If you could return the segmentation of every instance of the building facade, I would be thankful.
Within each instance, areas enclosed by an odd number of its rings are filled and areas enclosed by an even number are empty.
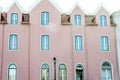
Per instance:
[[[88,15],[84,13],[81,9],[78,4],[75,5],[69,14],[62,14],[59,9],[59,8],[55,6],[53,2],[49,0],[41,0],[29,13],[23,13],[21,9],[18,4],[19,3],[14,3],[7,12],[1,12],[1,18],[0,16],[1,21],[0,28],[0,64],[0,79],[3,80],[59,80],[119,80],[118,77],[118,65],[117,58],[116,39],[116,35],[115,31],[116,27],[112,24],[110,20],[111,20],[109,13],[102,7],[99,9],[95,15]]]
[[[117,11],[112,14],[113,20],[116,25],[116,35],[117,47],[118,59],[119,71],[119,79],[120,77],[120,45],[119,40],[120,42],[120,35],[119,37],[120,31],[120,22],[119,24],[120,18],[120,11]]]

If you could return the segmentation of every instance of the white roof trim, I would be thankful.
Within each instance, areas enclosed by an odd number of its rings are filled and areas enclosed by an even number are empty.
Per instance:
[[[57,5],[54,0],[49,0],[56,9],[61,13],[62,13],[62,9],[59,5],[58,7],[58,3]]]
[[[23,12],[23,8],[22,7],[17,0],[13,0],[11,4],[10,5],[6,10],[8,12],[13,5],[16,4],[17,6],[21,11],[22,12]]]
[[[113,14],[112,12],[112,16],[120,16],[120,10],[119,11],[115,11]]]
[[[110,15],[110,11],[108,11],[108,9],[103,5],[105,4],[101,3],[100,4],[96,9],[93,14],[95,14],[96,15],[102,7],[103,8],[104,8],[106,12]]]
[[[28,9],[30,13],[35,7],[37,7],[37,5],[43,0],[36,0]]]
[[[86,13],[82,7],[80,6],[78,2],[77,1],[69,11],[68,14],[71,14],[72,12],[76,7],[77,5],[79,8],[82,12],[83,13],[85,14]]]
[[[27,9],[30,11],[28,12],[32,12],[33,9],[39,5],[39,3],[43,0],[38,0],[34,3],[34,7],[33,5]],[[60,13],[62,12],[62,9],[52,0],[48,0]]]

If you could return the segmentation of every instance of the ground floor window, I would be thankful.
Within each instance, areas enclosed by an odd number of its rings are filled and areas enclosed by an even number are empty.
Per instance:
[[[82,65],[80,64],[79,63],[76,67],[76,80],[84,80],[84,69]]]
[[[112,77],[112,68],[110,63],[106,61],[104,62],[103,63],[101,67],[102,74],[101,77],[102,75],[102,80],[113,80]]]

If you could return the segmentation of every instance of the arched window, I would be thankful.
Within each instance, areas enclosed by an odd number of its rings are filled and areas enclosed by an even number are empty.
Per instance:
[[[11,24],[18,24],[18,13],[12,13],[11,16]]]
[[[104,64],[101,65],[102,72],[102,74],[101,77],[102,75],[102,80],[113,80],[112,77],[112,68],[110,63],[106,61],[102,63]]]
[[[59,67],[59,80],[67,80],[67,70],[65,65],[64,64],[60,64]]]
[[[49,80],[49,65],[47,64],[43,64],[41,70],[41,77],[42,79],[40,80]]]
[[[17,66],[14,64],[10,64],[8,68],[8,80],[17,80]]]
[[[18,35],[14,34],[11,34],[9,37],[9,50],[17,50],[18,48]]]
[[[82,65],[80,64],[79,63],[76,67],[76,80],[84,80],[84,69]]]

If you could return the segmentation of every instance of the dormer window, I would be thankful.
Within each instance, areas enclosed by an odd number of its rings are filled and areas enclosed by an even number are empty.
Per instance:
[[[74,25],[76,26],[80,26],[81,24],[81,15],[74,15]]]
[[[3,23],[3,24],[7,23],[7,14],[8,13],[5,12],[1,13],[1,23]]]
[[[61,17],[61,24],[63,25],[67,24],[65,25],[70,24],[70,15],[62,14]]]
[[[100,26],[102,27],[106,27],[107,25],[107,20],[105,15],[101,15],[100,18]]]
[[[18,13],[12,13],[11,16],[11,24],[18,24]]]
[[[28,24],[29,22],[29,14],[22,14],[22,23],[24,24]]]
[[[42,12],[41,15],[41,25],[49,25],[49,12]]]

